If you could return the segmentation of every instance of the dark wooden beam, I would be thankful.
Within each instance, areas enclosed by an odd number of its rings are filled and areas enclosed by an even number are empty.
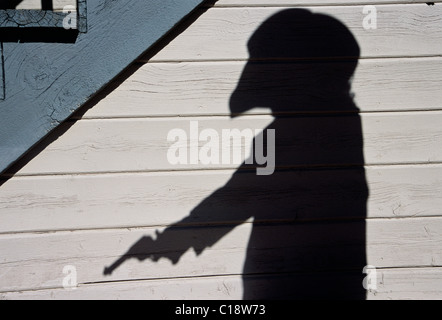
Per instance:
[[[6,97],[0,104],[0,172],[5,170],[91,98],[96,92],[102,88],[179,23],[185,17],[204,1],[202,0],[165,0],[131,1],[87,0],[87,33],[79,33],[74,41],[54,43],[46,43],[30,41],[26,43],[4,42],[3,47]]]

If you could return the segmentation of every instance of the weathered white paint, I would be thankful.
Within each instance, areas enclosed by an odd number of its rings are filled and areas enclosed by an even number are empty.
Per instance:
[[[318,5],[337,5],[342,3],[340,0],[317,0],[313,1],[299,0],[273,0],[270,4],[268,0],[219,0],[215,4],[215,6],[278,6],[282,6],[286,7],[295,6]],[[371,4],[396,3],[400,4],[409,3],[426,3],[425,0],[353,0],[349,0],[345,3],[352,4]],[[41,6],[41,0],[23,0],[16,8],[29,9],[39,9]],[[76,0],[53,0],[53,4],[54,8],[61,8],[66,5],[73,5]],[[437,3],[442,1],[433,1]]]
[[[77,122],[64,125],[58,132],[67,131],[31,160],[12,178],[0,186],[0,299],[241,299],[243,291],[242,272],[252,221],[241,225],[199,256],[190,249],[176,266],[163,259],[158,262],[128,260],[109,277],[102,272],[144,235],[151,235],[188,215],[191,210],[214,191],[224,185],[235,171],[235,167],[206,166],[170,167],[165,156],[169,145],[166,138],[169,129],[188,127],[190,120],[198,121],[203,128],[263,128],[272,121],[267,109],[252,110],[251,114],[234,120],[229,119],[228,100],[236,86],[248,57],[246,44],[252,32],[267,17],[285,7],[310,5],[316,11],[332,15],[343,21],[356,36],[363,53],[353,84],[356,102],[361,111],[367,179],[370,191],[367,215],[367,262],[378,268],[377,290],[368,292],[368,299],[438,299],[442,298],[441,273],[442,216],[440,195],[442,190],[441,67],[441,5],[428,6],[421,1],[361,1],[317,0],[313,1],[261,0],[221,0],[147,63],[148,58],[141,58],[129,77],[117,78],[113,85],[121,83],[114,91],[100,94],[101,100]],[[362,27],[362,7],[366,4],[379,4],[379,30],[366,31]],[[76,291],[62,289],[65,265],[77,267],[79,285]],[[339,230],[343,224],[353,222],[320,220],[315,230]],[[258,291],[265,286],[269,276],[246,277],[244,281]],[[308,233],[312,223],[301,225],[276,225],[275,233],[291,228]],[[192,233],[192,227],[177,230],[177,236]],[[329,170],[311,170],[309,175],[328,174]],[[277,258],[274,248],[262,248],[265,254],[271,252]],[[315,121],[327,121],[328,117],[322,114]],[[272,270],[268,259],[262,270]],[[208,225],[200,232],[211,232]],[[346,121],[338,117],[333,121]]]
[[[94,300],[98,297],[111,300],[162,300],[167,299],[184,301],[189,300],[238,300],[242,298],[243,286],[243,281],[240,276],[217,276],[205,278],[150,280],[131,282],[80,285],[76,290],[52,289],[33,291],[0,293],[0,299],[11,300],[27,300],[31,299],[46,300],[54,299],[59,300],[79,299]],[[417,299],[432,300],[442,300],[442,270],[438,268],[406,268],[402,269],[383,269],[378,271],[377,289],[367,293],[367,300],[387,300],[394,299],[413,300]],[[264,277],[246,277],[244,281],[258,291],[265,286],[268,280]],[[278,276],[281,282],[285,281],[289,276]]]
[[[175,116],[178,110],[179,114],[188,116],[203,115],[229,115],[229,99],[240,78],[245,62],[148,63],[134,66],[131,70],[137,70],[120,84],[115,83],[115,90],[100,95],[101,100],[91,109],[87,111],[83,118],[149,117],[156,116]],[[440,110],[442,106],[442,80],[440,76],[442,72],[442,58],[385,59],[373,59],[361,60],[357,69],[352,85],[352,90],[355,95],[356,104],[362,112],[386,111],[425,110],[435,109]],[[269,111],[264,109],[252,109],[250,113],[264,113]],[[292,94],[289,87],[280,89],[287,95]],[[288,71],[296,66],[288,63],[285,67]],[[257,73],[257,77],[265,79],[265,75]]]
[[[338,5],[343,3],[338,0],[317,0],[313,1],[303,0],[272,0],[270,3],[269,0],[218,0],[214,5],[218,7],[228,7],[237,6],[241,7],[248,6],[279,6],[283,7],[300,6],[325,5]],[[346,4],[389,4],[396,3],[400,4],[417,3],[426,3],[426,0],[354,0],[347,0]],[[17,7],[17,9],[41,9],[41,0],[23,0]],[[68,5],[76,5],[76,0],[53,0],[53,5],[54,9],[59,10]],[[442,1],[434,1],[436,4]]]
[[[442,49],[442,22],[440,18],[442,11],[442,5],[429,6],[425,4],[412,4],[408,5],[379,5],[377,10],[378,14],[378,28],[374,30],[365,30],[363,26],[363,6],[306,7],[312,11],[332,16],[344,23],[355,36],[361,48],[361,54],[362,58],[383,57],[440,56]],[[152,61],[174,61],[229,60],[248,59],[247,43],[251,35],[263,21],[285,8],[255,8],[217,8],[210,10],[153,58]]]
[[[220,6],[233,7],[237,6],[242,7],[252,6],[265,7],[279,6],[283,7],[300,6],[325,5],[366,5],[389,4],[403,4],[424,3],[428,3],[424,0],[349,0],[345,1],[345,3],[341,0],[274,0],[218,0],[214,6]],[[442,1],[434,1],[432,2],[439,3]]]
[[[227,117],[175,118],[157,118],[94,120],[79,121],[25,166],[18,174],[23,175],[48,174],[151,171],[229,168],[235,168],[239,166],[234,164],[223,165],[183,164],[172,165],[167,158],[167,153],[173,142],[167,141],[168,133],[176,127],[189,132],[189,120],[198,121],[200,131],[206,128],[212,128],[221,134],[223,129],[263,129],[272,121],[271,116],[245,116],[232,121]],[[442,128],[440,124],[442,120],[442,111],[433,112],[381,113],[370,113],[361,115],[364,134],[364,145],[365,161],[366,165],[395,164],[442,163]],[[295,128],[299,125],[336,125],[337,121],[344,127],[354,122],[354,117],[314,117],[284,120]],[[324,143],[331,148],[345,148],[348,142],[332,140]],[[295,159],[286,159],[288,166],[308,165],[308,163],[298,163]],[[235,146],[237,150],[247,150],[243,143]],[[356,138],[352,136],[348,139]]]
[[[62,288],[63,268],[68,265],[77,267],[78,284],[92,283],[103,281],[118,281],[146,279],[230,275],[241,275],[251,226],[247,223],[238,227],[212,247],[208,248],[198,257],[191,249],[183,256],[177,265],[172,265],[167,259],[154,263],[148,260],[141,262],[135,259],[128,260],[110,276],[103,275],[104,268],[112,264],[115,260],[144,235],[154,235],[155,228],[119,229],[33,234],[0,235],[0,248],[2,253],[0,285],[1,292],[31,290],[40,288]],[[440,250],[442,243],[442,218],[379,219],[367,220],[367,262],[377,268],[434,267],[442,267],[442,254]],[[323,224],[283,225],[256,227],[259,231],[266,232],[268,228],[276,228],[275,233],[284,232],[287,227],[305,232],[340,228],[341,222],[337,221]],[[333,243],[327,244],[327,248],[321,247],[310,237],[304,250],[337,250]],[[259,255],[271,255],[276,259],[282,259],[276,247],[260,247]],[[260,268],[263,272],[272,270],[272,262],[265,259]],[[176,237],[182,237],[193,229],[176,229]],[[285,267],[287,273],[294,267],[290,262]],[[322,260],[317,260],[311,268],[318,268]],[[210,228],[198,232],[211,232]],[[341,243],[340,246],[349,245]]]
[[[203,200],[229,180],[234,170],[222,171],[139,173],[126,174],[84,175],[17,177],[8,181],[1,187],[0,200],[0,233],[39,232],[59,230],[138,227],[145,226],[166,226],[177,221],[186,216]],[[367,167],[366,172],[368,184],[371,187],[367,214],[368,218],[436,217],[441,215],[442,201],[440,197],[442,190],[442,165],[417,166],[397,166]],[[325,174],[320,172],[311,172],[312,177]],[[280,185],[281,192],[285,187]]]

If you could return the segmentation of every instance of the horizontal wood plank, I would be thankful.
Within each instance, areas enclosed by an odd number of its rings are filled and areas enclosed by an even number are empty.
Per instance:
[[[363,26],[364,15],[362,6],[310,7],[310,11],[333,17],[343,23],[354,35],[361,49],[361,57],[366,58],[381,57],[440,56],[442,45],[441,37],[442,23],[440,17],[442,10],[440,5],[430,6],[423,4],[410,4],[408,5],[383,5],[377,7],[378,20],[376,30],[366,30]],[[194,23],[156,55],[150,61],[190,61],[213,60],[240,60],[249,58],[247,47],[248,41],[257,28],[267,19],[284,9],[280,8],[213,8],[205,13]],[[313,28],[310,24],[304,28]]]
[[[363,149],[366,165],[423,163],[437,163],[442,161],[442,129],[440,125],[442,118],[442,112],[408,112],[402,113],[363,114],[360,118],[356,116],[303,116],[291,118],[282,118],[273,122],[272,126],[276,131],[276,162],[282,166],[291,167],[340,165],[353,164],[363,165],[359,156]],[[19,175],[142,171],[236,168],[241,164],[230,159],[230,164],[190,164],[189,153],[186,164],[171,164],[167,155],[175,141],[168,141],[168,134],[175,129],[181,129],[191,141],[187,145],[197,143],[198,137],[190,138],[191,123],[198,128],[199,133],[206,129],[212,129],[217,135],[222,136],[222,130],[244,129],[261,130],[272,123],[272,118],[267,116],[244,116],[233,120],[226,117],[206,118],[179,118],[96,120],[85,120],[76,122],[72,127],[20,170]],[[232,143],[231,153],[242,152],[242,160],[250,153],[251,139],[244,139]],[[220,142],[219,163],[223,153],[227,152],[228,144]],[[206,143],[200,140],[199,149]],[[59,129],[67,129],[68,123]],[[186,140],[179,145],[185,146]]]
[[[231,227],[181,228],[170,231],[168,239],[163,239],[161,244],[144,247],[139,253],[163,255],[187,250],[187,239],[191,240],[198,255],[192,250],[187,251],[175,266],[167,258],[154,262],[141,258],[141,262],[133,258],[126,261],[110,275],[104,275],[105,268],[112,264],[143,236],[152,235],[155,239],[154,228],[142,228],[144,229],[67,232],[47,234],[19,234],[0,237],[0,246],[2,254],[0,265],[0,284],[1,292],[18,291],[49,288],[61,288],[66,275],[62,272],[66,266],[76,267],[78,285],[106,281],[124,281],[131,280],[222,275],[239,275],[243,273],[245,254],[251,231],[251,224],[244,224],[231,231],[218,242],[202,251],[206,237],[210,238],[213,234]],[[442,256],[440,252],[442,219],[438,218],[412,218],[414,219],[368,220],[366,228],[368,234],[358,234],[353,228],[362,226],[355,222],[346,222],[299,224],[288,224],[255,226],[253,232],[255,236],[266,236],[267,241],[256,243],[248,250],[248,258],[258,263],[249,271],[258,271],[263,274],[276,271],[275,266],[280,264],[279,274],[305,268],[310,272],[326,267],[328,272],[342,268],[352,261],[353,257],[367,248],[367,263],[377,268],[436,267],[442,265]],[[278,234],[291,235],[290,240],[278,238]],[[288,251],[296,256],[287,256]]]
[[[11,179],[0,188],[0,233],[31,232],[84,229],[153,226],[165,226],[176,222],[186,216],[202,201],[227,183],[233,172],[229,171],[198,172],[151,173],[75,176],[31,177],[16,177]],[[365,173],[370,194],[367,204],[367,218],[396,218],[441,216],[442,201],[439,196],[442,191],[442,166],[426,166],[368,167]],[[353,192],[354,185],[348,181],[344,183],[342,177],[354,174],[354,170],[350,169],[343,172],[339,170],[298,172],[285,172],[286,180],[292,182],[273,186],[263,193],[271,192],[275,198],[270,200],[262,196],[257,199],[256,206],[266,206],[283,197],[305,197],[302,201],[279,209],[289,211],[298,208],[297,220],[317,218],[313,212],[337,193],[340,200]],[[309,182],[316,179],[342,181],[336,185],[329,184],[327,196],[327,189],[314,192],[304,188]],[[220,210],[230,211],[232,206],[238,206],[245,190],[231,196],[225,195],[219,206]],[[296,194],[303,190],[312,194],[301,196]],[[204,220],[194,220],[195,224],[203,224]],[[218,223],[223,222],[222,214]]]
[[[303,6],[320,5],[367,4],[383,4],[387,3],[390,4],[395,3],[399,4],[418,3],[425,3],[425,0],[345,0],[317,0],[313,1],[299,0],[218,0],[215,4],[215,6],[266,6]],[[17,9],[41,9],[41,0],[23,0],[17,7]],[[54,10],[62,10],[65,5],[76,5],[76,0],[53,0],[53,6]],[[433,1],[437,3],[441,1]]]
[[[227,182],[238,165],[169,165],[166,155],[171,143],[167,141],[167,133],[177,127],[189,131],[189,121],[198,121],[202,129],[264,128],[273,121],[268,115],[259,115],[229,120],[229,100],[236,87],[248,57],[246,43],[260,23],[284,7],[311,6],[314,12],[326,13],[342,21],[355,35],[362,49],[362,58],[441,56],[441,6],[428,6],[422,1],[360,1],[316,0],[312,2],[276,0],[221,0],[205,14],[153,58],[107,96],[68,130],[70,123],[63,125],[59,132],[67,131],[0,188],[0,234],[0,299],[227,299],[242,299],[244,285],[257,292],[263,292],[270,281],[285,283],[301,275],[290,273],[324,269],[338,274],[347,267],[344,252],[349,255],[367,252],[367,263],[383,269],[378,270],[377,289],[368,292],[368,299],[440,299],[442,256],[439,249],[442,243],[439,195],[442,188],[441,165],[410,165],[442,162],[440,112],[375,113],[361,115],[364,145],[366,172],[370,195],[367,205],[367,224],[360,220],[308,221],[317,218],[334,218],[308,215],[325,201],[324,190],[308,190],[308,181],[322,181],[322,187],[331,181],[336,193],[344,197],[351,195],[351,181],[345,178],[358,169],[296,170],[280,173],[293,184],[268,185],[276,195],[292,190],[304,192],[310,196],[297,210],[296,218],[304,222],[284,223],[276,218],[252,228],[252,219],[231,231],[229,225],[242,221],[210,219],[210,227],[197,217],[192,223],[172,230],[173,235],[161,246],[151,249],[158,255],[182,250],[186,242],[178,239],[197,239],[193,250],[188,250],[176,266],[163,258],[157,263],[129,259],[111,275],[105,276],[103,271],[143,236],[150,235],[155,238],[156,231],[183,218],[215,190]],[[361,59],[353,84],[356,103],[362,112],[434,110],[441,109],[440,57],[404,59]],[[288,127],[341,127],[352,126],[356,117],[323,115],[280,119]],[[325,130],[314,137],[329,149],[343,150],[360,147],[357,135],[353,140],[337,135],[328,140]],[[363,4],[378,4],[378,29],[369,31],[362,28]],[[75,290],[62,289],[65,266],[74,266],[78,273],[79,287]],[[241,206],[242,193],[221,197],[220,210]],[[244,270],[247,248],[250,259],[261,263],[252,270]],[[285,164],[293,167],[319,164],[294,159]],[[227,234],[218,243],[203,244],[216,233]],[[278,90],[291,101],[297,95],[282,85]],[[265,195],[254,203],[264,208],[270,204]],[[268,241],[249,243],[252,233]],[[296,71],[296,64],[285,63],[281,69]],[[294,246],[298,258],[291,262],[286,254],[293,251]],[[265,79],[266,69],[256,70],[257,79]],[[289,243],[277,238],[282,234],[291,234]],[[256,272],[264,275],[241,277],[243,272]],[[287,261],[276,271],[273,261]],[[174,64],[164,63],[177,61],[212,61]],[[250,113],[269,114],[268,110],[254,109]],[[185,172],[152,172],[151,171],[200,170]],[[316,140],[301,136],[306,145]],[[179,116],[203,116],[184,119],[176,117],[179,108]],[[250,141],[236,146],[246,148]],[[385,164],[403,164],[398,166],[378,166]]]
[[[192,115],[230,115],[229,101],[240,81],[242,72],[245,66],[244,62],[213,62],[209,63],[182,63],[178,64],[150,63],[135,67],[136,71],[115,88],[112,92],[104,92],[98,95],[100,101],[85,113],[84,118],[103,118],[157,116]],[[442,85],[442,58],[425,58],[423,59],[397,59],[361,60],[352,83],[352,91],[355,97],[355,102],[362,112],[442,109],[442,93],[440,89]],[[305,95],[311,90],[306,83],[312,75],[298,72],[303,63],[272,64],[258,65],[241,85],[244,90],[255,90],[256,83],[251,78],[261,79],[262,89],[273,95],[277,86],[277,95],[294,102],[298,101],[300,92]],[[295,75],[300,88],[294,88],[286,81],[289,73]],[[319,92],[318,100],[326,101],[330,92]],[[248,113],[267,113],[269,109],[255,108]],[[280,68],[279,78],[269,77],[276,68]],[[304,111],[315,112],[306,107]],[[339,111],[340,106],[336,106],[335,111]],[[317,75],[319,79],[323,75]]]
[[[424,0],[309,0],[242,0],[218,0],[215,4],[215,6],[220,7],[232,7],[259,6],[267,7],[278,6],[284,6],[288,7],[293,6],[302,6],[325,5],[363,5],[361,4],[369,5],[392,4],[405,4],[428,3]],[[442,1],[434,1],[434,3],[438,3]]]
[[[182,301],[191,300],[242,300],[243,282],[249,287],[253,287],[255,292],[260,292],[269,280],[265,277],[256,276],[243,279],[239,276],[224,276],[217,277],[186,279],[173,279],[112,283],[82,285],[74,290],[64,289],[52,289],[33,291],[1,293],[0,299],[5,300],[94,300],[98,299],[113,300],[178,300]],[[368,300],[414,300],[418,299],[431,300],[440,300],[442,296],[442,270],[438,268],[420,268],[418,269],[385,269],[377,271],[377,289],[366,292]],[[287,280],[291,275],[272,276],[282,282]]]

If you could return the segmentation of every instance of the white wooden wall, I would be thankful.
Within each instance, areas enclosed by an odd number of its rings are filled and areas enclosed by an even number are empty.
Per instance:
[[[166,137],[170,129],[188,127],[189,120],[198,120],[201,126],[213,128],[263,128],[271,122],[271,116],[263,110],[254,110],[246,116],[233,120],[229,119],[229,98],[236,86],[248,57],[246,43],[255,30],[266,18],[285,8],[310,6],[311,11],[329,14],[343,22],[355,35],[362,50],[361,58],[353,84],[357,104],[360,109],[364,136],[364,152],[370,193],[367,223],[367,262],[378,268],[377,290],[368,292],[368,299],[442,299],[442,0],[431,6],[420,0],[220,0],[151,59],[139,59],[129,76],[116,81],[114,90],[79,118],[70,120],[59,132],[65,131],[0,187],[0,299],[53,298],[66,299],[89,298],[120,299],[242,299],[242,271],[251,225],[249,220],[198,257],[190,250],[175,267],[164,259],[157,262],[130,260],[106,278],[102,269],[117,259],[142,236],[152,234],[185,217],[202,200],[227,182],[235,170],[234,166],[221,167],[211,166],[174,167],[165,160],[168,143]],[[366,30],[362,27],[363,7],[367,4],[375,4],[378,10],[378,30]],[[79,285],[73,290],[63,288],[64,266],[75,266]],[[250,279],[258,287],[263,279]]]

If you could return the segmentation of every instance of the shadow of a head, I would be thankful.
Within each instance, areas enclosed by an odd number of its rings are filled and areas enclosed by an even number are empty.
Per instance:
[[[299,112],[348,111],[357,111],[357,107],[353,105],[350,90],[351,79],[357,66],[360,53],[360,49],[355,38],[345,25],[333,17],[321,14],[315,14],[305,9],[288,9],[280,12],[271,17],[262,24],[252,36],[248,43],[250,58],[243,72],[238,85],[230,100],[230,110],[233,118],[256,107],[272,109],[273,114]]]

